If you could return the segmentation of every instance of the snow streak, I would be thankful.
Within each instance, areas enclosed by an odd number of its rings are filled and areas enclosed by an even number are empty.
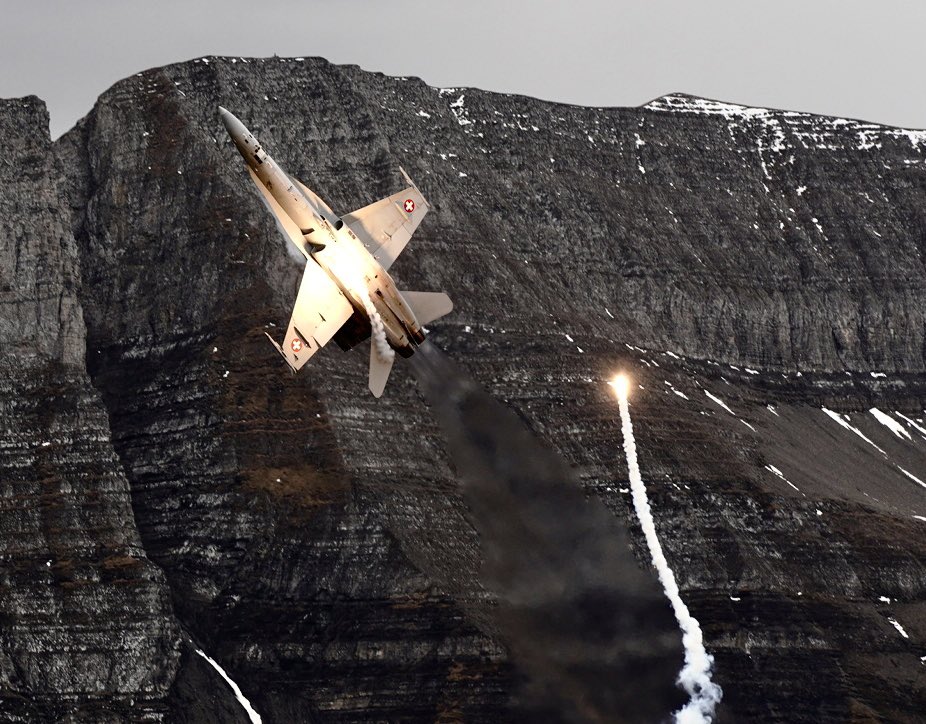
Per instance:
[[[926,488],[926,483],[903,468],[898,465],[896,467],[906,476],[921,486]]]
[[[706,652],[699,622],[692,616],[681,597],[674,574],[665,557],[657,534],[645,487],[640,473],[626,390],[614,385],[617,391],[622,425],[623,444],[628,466],[633,504],[647,543],[653,563],[683,634],[682,640],[685,653],[685,663],[678,677],[678,682],[690,696],[690,700],[675,716],[677,724],[690,724],[713,722],[715,708],[722,698],[722,688],[711,680],[712,656]]]
[[[229,685],[232,689],[236,698],[245,710],[252,724],[262,724],[261,716],[254,710],[249,701],[243,694],[238,686],[227,674],[218,663],[206,654],[201,649],[196,649],[196,653],[206,659],[209,663],[221,676]]]

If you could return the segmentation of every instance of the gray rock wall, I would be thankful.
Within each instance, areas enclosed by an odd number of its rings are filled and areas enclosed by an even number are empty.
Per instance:
[[[401,362],[382,401],[365,392],[365,353],[324,349],[299,376],[290,376],[262,335],[285,324],[299,277],[217,116],[219,103],[236,112],[287,170],[344,213],[401,188],[400,164],[418,183],[434,207],[393,271],[404,289],[445,289],[455,301],[455,313],[434,326],[432,338],[576,467],[584,486],[631,526],[636,553],[645,558],[628,499],[616,412],[603,381],[623,365],[643,387],[632,401],[641,459],[668,558],[718,664],[727,720],[837,721],[868,716],[912,721],[926,704],[918,652],[926,638],[926,556],[915,515],[926,516],[922,490],[896,469],[926,469],[926,440],[896,441],[864,411],[874,405],[923,416],[924,134],[803,114],[749,109],[674,94],[635,109],[589,109],[464,89],[438,89],[318,60],[208,58],[140,73],[107,90],[87,117],[52,147],[43,135],[22,163],[30,172],[46,163],[48,201],[34,206],[27,187],[6,195],[8,238],[60,260],[59,269],[10,275],[17,247],[3,245],[3,304],[20,305],[0,321],[25,376],[8,378],[16,406],[34,389],[28,420],[46,412],[51,381],[77,375],[101,425],[94,460],[119,461],[109,480],[124,492],[113,523],[84,523],[93,536],[118,524],[131,532],[148,586],[123,599],[125,616],[164,651],[133,670],[152,704],[176,719],[228,721],[234,709],[207,706],[216,692],[179,629],[222,663],[267,721],[502,720],[523,717],[520,682],[479,579],[479,548],[438,433]],[[59,680],[2,690],[72,709],[71,689]],[[67,372],[37,372],[28,338],[40,318],[48,327],[46,358],[64,361]],[[0,434],[11,461],[41,443],[43,434],[19,423]],[[822,406],[846,412],[885,455],[825,417]],[[11,649],[26,646],[38,624],[6,633]],[[16,474],[36,491],[46,479],[23,465]],[[43,237],[34,222],[44,214],[62,233]],[[11,130],[24,136],[21,110],[5,110]],[[705,390],[728,401],[736,417],[711,402]],[[47,290],[37,290],[32,274],[50,274]],[[18,300],[43,298],[59,313]],[[782,468],[797,492],[766,469]],[[888,616],[905,626],[910,639],[899,637]],[[74,330],[70,348],[55,333]],[[93,482],[73,488],[90,497]]]
[[[43,103],[34,97],[0,102],[0,374],[0,621],[0,711],[7,722],[71,719],[93,721],[139,718],[159,722],[166,712],[165,697],[173,684],[178,662],[179,634],[163,572],[149,561],[135,526],[128,483],[113,447],[107,412],[84,367],[86,336],[79,297],[80,270],[58,163],[48,133],[48,115]]]

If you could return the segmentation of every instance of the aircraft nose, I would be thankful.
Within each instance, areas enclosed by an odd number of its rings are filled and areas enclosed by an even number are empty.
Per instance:
[[[246,132],[244,125],[233,114],[223,107],[219,105],[218,109],[224,125],[230,135],[233,139],[242,138]]]
[[[221,106],[219,106],[218,109],[224,125],[230,134],[233,131],[231,126],[233,121],[237,120],[228,110]]]

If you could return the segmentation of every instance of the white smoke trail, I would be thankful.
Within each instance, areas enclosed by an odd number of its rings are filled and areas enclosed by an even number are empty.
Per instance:
[[[395,352],[388,343],[384,324],[380,315],[373,304],[367,293],[363,292],[361,296],[371,324],[371,329],[372,343],[381,359],[388,362],[394,358]]]
[[[380,315],[370,297],[366,282],[357,270],[357,265],[348,263],[341,266],[339,270],[340,277],[347,281],[349,288],[355,292],[362,302],[371,324],[371,341],[377,354],[384,361],[390,361],[394,359],[395,352],[389,344],[384,324]]]
[[[711,680],[712,656],[706,652],[699,622],[692,616],[681,597],[673,572],[664,555],[656,531],[647,493],[640,474],[627,397],[626,385],[614,384],[618,397],[622,425],[623,445],[628,465],[633,504],[656,570],[683,634],[682,640],[685,653],[685,662],[677,680],[689,695],[691,700],[675,716],[677,724],[699,724],[713,721],[715,708],[722,698],[722,688]]]

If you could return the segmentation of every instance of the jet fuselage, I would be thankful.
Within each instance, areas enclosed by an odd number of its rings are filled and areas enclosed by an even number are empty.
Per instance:
[[[408,357],[425,338],[421,326],[391,277],[346,224],[319,197],[286,174],[262,147],[258,140],[235,116],[222,109],[222,118],[237,148],[256,177],[298,228],[304,242],[299,248],[310,264],[318,264],[337,285],[354,308],[364,319],[369,320],[373,309],[381,318],[389,345],[404,357]],[[348,339],[347,346],[355,345],[360,339]],[[369,330],[364,330],[361,338],[365,337]]]

